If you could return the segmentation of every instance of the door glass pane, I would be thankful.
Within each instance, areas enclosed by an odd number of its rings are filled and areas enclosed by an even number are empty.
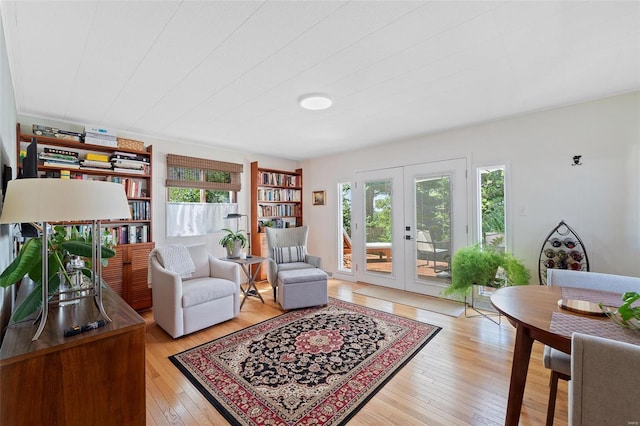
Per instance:
[[[479,177],[478,181],[480,186],[478,193],[480,206],[478,210],[480,214],[481,232],[480,239],[482,245],[492,245],[498,249],[504,251],[506,247],[505,231],[506,227],[505,214],[505,166],[494,166],[496,167],[479,168],[478,173]]]
[[[338,185],[338,192],[340,195],[340,203],[339,207],[341,224],[342,224],[341,230],[342,238],[338,240],[341,248],[339,258],[338,269],[342,271],[351,271],[352,257],[352,239],[351,218],[351,183],[342,183]]]
[[[421,279],[448,281],[450,276],[451,240],[451,177],[446,175],[419,178],[415,180],[416,251],[416,278]]]
[[[376,181],[366,182],[364,187],[365,195],[365,216],[366,270],[388,274],[393,274],[392,263],[392,180]]]

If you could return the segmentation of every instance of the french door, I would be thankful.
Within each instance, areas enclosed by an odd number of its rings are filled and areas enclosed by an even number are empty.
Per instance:
[[[468,215],[467,208],[466,158],[355,173],[353,192],[353,253],[356,280],[387,287],[438,296],[450,281],[450,259],[454,250],[467,244],[468,237],[467,228]]]

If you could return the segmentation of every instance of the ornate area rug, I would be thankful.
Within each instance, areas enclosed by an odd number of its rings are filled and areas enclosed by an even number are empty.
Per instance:
[[[170,357],[172,361],[232,425],[333,425],[344,424],[396,373],[440,331],[439,327],[331,298],[326,307],[295,310]]]

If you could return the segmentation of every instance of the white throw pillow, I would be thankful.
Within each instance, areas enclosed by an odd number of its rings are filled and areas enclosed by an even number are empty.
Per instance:
[[[273,257],[276,263],[282,263],[305,262],[305,254],[306,250],[305,246],[292,246],[288,247],[273,247]]]

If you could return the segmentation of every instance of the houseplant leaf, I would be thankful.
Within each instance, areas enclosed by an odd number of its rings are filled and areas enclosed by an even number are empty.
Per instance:
[[[91,242],[73,240],[71,241],[66,241],[62,243],[62,247],[72,254],[78,255],[83,257],[90,258],[92,257],[92,246]],[[116,256],[116,251],[103,245],[101,248],[101,258],[110,258]]]
[[[26,275],[31,273],[40,263],[39,261],[41,257],[41,239],[29,239],[22,247],[18,255],[8,267],[4,270],[0,276],[0,287],[7,287],[14,284],[20,280]]]
[[[12,321],[17,322],[21,321],[27,318],[42,307],[42,284],[40,281],[25,299],[16,308],[12,316]],[[58,291],[60,284],[60,276],[56,273],[48,280],[48,294],[50,295]],[[51,265],[49,269],[51,270]]]

